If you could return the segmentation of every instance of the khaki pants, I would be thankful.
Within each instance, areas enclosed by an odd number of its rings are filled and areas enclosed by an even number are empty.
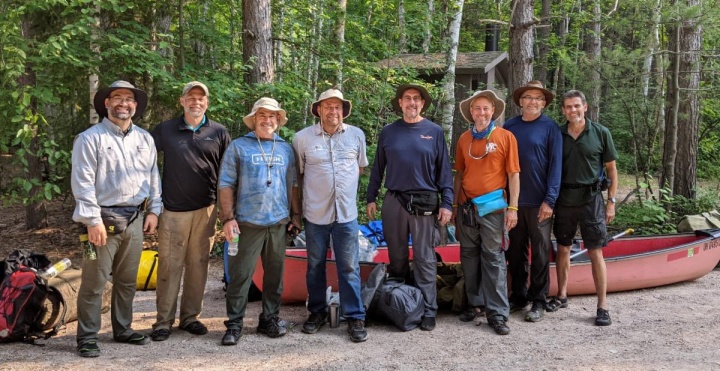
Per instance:
[[[152,329],[171,329],[175,319],[178,298],[182,279],[183,285],[183,291],[180,307],[179,325],[183,327],[198,320],[202,310],[204,294],[207,279],[209,256],[214,240],[217,209],[214,204],[205,208],[184,212],[174,212],[165,210],[161,215],[159,221],[158,252],[158,276],[156,293],[157,319]]]
[[[78,345],[90,340],[97,340],[99,331],[101,327],[101,318],[102,298],[106,283],[112,272],[111,322],[114,340],[124,341],[134,333],[131,327],[133,312],[132,306],[136,288],[137,273],[142,250],[143,236],[143,219],[142,215],[132,222],[124,232],[118,235],[109,234],[106,246],[97,246],[97,260],[87,260],[83,261],[82,278],[77,301],[78,318],[77,339]]]

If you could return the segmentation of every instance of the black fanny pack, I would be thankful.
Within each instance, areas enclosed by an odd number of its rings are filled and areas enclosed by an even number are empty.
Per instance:
[[[424,216],[437,214],[439,210],[439,196],[437,192],[433,191],[406,191],[402,192],[392,192],[405,210],[412,215],[419,215]]]
[[[125,231],[127,228],[140,214],[138,206],[108,206],[110,207],[101,206],[101,217],[106,229],[109,234],[119,234]]]

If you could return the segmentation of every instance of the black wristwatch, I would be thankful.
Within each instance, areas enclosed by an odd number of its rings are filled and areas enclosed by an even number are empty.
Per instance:
[[[608,201],[614,204],[617,202],[615,197],[612,197],[608,198]]]

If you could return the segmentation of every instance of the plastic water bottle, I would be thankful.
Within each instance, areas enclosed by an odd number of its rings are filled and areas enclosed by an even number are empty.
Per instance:
[[[235,227],[232,231],[233,233],[231,237],[231,238],[228,242],[228,255],[231,256],[236,256],[238,252],[239,232]]]
[[[54,265],[39,273],[39,276],[45,280],[48,280],[56,276],[61,272],[65,270],[71,266],[71,262],[69,258],[65,258],[60,261],[54,264]]]
[[[82,251],[83,251],[83,258],[86,260],[97,260],[97,252],[95,247],[89,240],[88,234],[84,234],[80,234],[79,238]]]

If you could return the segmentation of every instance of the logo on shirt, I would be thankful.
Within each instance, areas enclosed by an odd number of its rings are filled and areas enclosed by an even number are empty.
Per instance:
[[[492,142],[490,142],[486,144],[486,151],[489,153],[497,151],[498,147],[497,147],[496,143]]]
[[[252,163],[255,165],[283,165],[284,163],[283,156],[277,154],[271,157],[271,154],[266,154],[263,158],[263,154],[252,154]],[[267,162],[265,161],[267,158]]]
[[[432,140],[433,138],[432,136],[426,135],[420,135],[420,138],[423,139]]]
[[[213,138],[212,138],[208,136],[209,137],[206,137],[202,140],[209,141],[213,141]]]

